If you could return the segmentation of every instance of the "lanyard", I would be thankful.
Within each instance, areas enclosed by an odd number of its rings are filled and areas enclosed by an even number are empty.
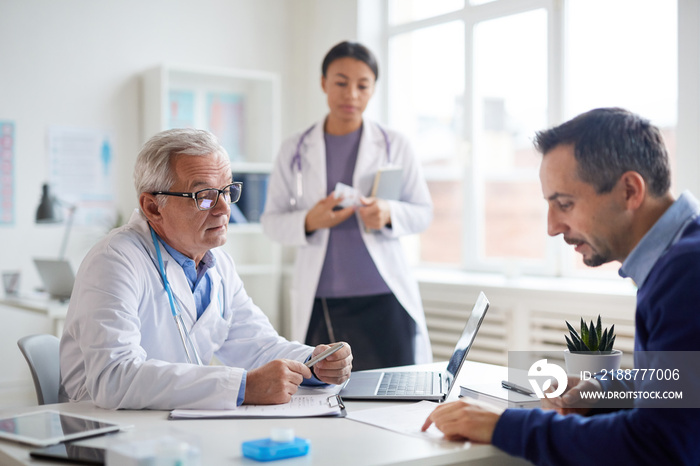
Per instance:
[[[166,275],[157,237],[154,231],[149,225],[151,235],[155,248],[158,261],[159,270],[169,301],[171,312],[177,326],[187,358],[188,362],[192,364],[202,365],[200,358],[188,332],[184,324],[178,302],[174,299],[169,282]]]

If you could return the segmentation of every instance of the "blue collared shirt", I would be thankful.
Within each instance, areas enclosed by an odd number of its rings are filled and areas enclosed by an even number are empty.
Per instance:
[[[646,234],[629,255],[623,263],[618,274],[624,278],[629,277],[636,283],[638,288],[643,285],[652,269],[661,256],[680,239],[682,233],[688,225],[692,221],[700,214],[700,202],[688,191],[684,191],[681,195],[666,211]]]
[[[206,272],[216,266],[216,259],[210,251],[207,251],[201,261],[199,268],[195,267],[194,261],[173,248],[157,235],[159,241],[177,263],[182,267],[193,295],[197,312],[197,319],[201,316],[210,303],[211,285],[211,279]],[[247,378],[247,371],[242,374],[237,401],[238,406],[242,405],[245,395],[245,390]]]
[[[211,283],[211,279],[206,272],[216,266],[216,260],[213,254],[207,250],[197,270],[193,260],[173,248],[156,234],[160,242],[172,257],[183,269],[193,294],[197,311],[197,317],[199,318],[210,303]],[[247,379],[247,371],[243,373],[237,399],[237,406],[242,405],[245,395],[245,390]],[[309,379],[305,379],[301,384],[307,386],[322,385],[326,385],[313,376]],[[311,357],[309,355],[307,362]]]
[[[204,311],[210,305],[211,284],[211,280],[207,273],[208,270],[216,266],[216,262],[215,258],[211,252],[207,251],[201,261],[197,269],[193,260],[173,248],[165,242],[162,238],[158,237],[161,243],[175,261],[182,267],[193,295],[197,312],[197,318],[199,319]]]

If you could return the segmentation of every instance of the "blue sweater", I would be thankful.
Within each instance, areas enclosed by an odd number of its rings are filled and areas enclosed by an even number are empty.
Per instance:
[[[640,408],[640,403],[635,402],[635,408],[587,417],[576,415],[560,415],[553,411],[514,409],[505,410],[494,431],[492,443],[510,454],[523,457],[537,464],[548,465],[594,465],[607,464],[700,465],[700,410],[677,408]],[[700,220],[694,219],[684,231],[679,241],[672,245],[658,260],[637,293],[635,351],[700,351]],[[684,386],[700,391],[700,364],[680,374],[684,379]]]

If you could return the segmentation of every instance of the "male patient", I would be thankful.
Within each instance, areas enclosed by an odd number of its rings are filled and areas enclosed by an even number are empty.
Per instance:
[[[548,204],[548,232],[551,236],[560,235],[581,254],[586,265],[596,266],[613,261],[621,261],[620,276],[632,278],[638,287],[636,316],[635,359],[643,352],[670,354],[675,351],[700,351],[700,226],[698,201],[686,191],[676,201],[671,194],[668,156],[659,130],[643,118],[622,109],[608,108],[589,111],[557,127],[538,133],[535,144],[543,156],[540,173],[543,195]],[[601,383],[570,379],[564,397],[554,399],[551,404],[557,411],[508,409],[501,414],[460,400],[438,407],[424,423],[424,430],[434,423],[448,438],[490,443],[513,455],[520,456],[538,464],[626,464],[700,464],[700,413],[697,409],[647,408],[648,401],[635,400],[633,408],[604,413],[582,406],[581,390],[601,389]],[[686,361],[682,387],[700,388],[700,371]]]
[[[134,212],[128,224],[111,232],[88,253],[78,271],[60,346],[61,400],[92,400],[100,407],[116,409],[171,409],[175,408],[230,409],[242,404],[274,404],[288,402],[300,384],[342,383],[350,376],[352,356],[348,345],[314,366],[312,372],[303,362],[329,347],[323,344],[314,348],[280,337],[260,309],[250,299],[229,255],[217,248],[226,242],[231,203],[238,201],[242,187],[233,181],[228,155],[209,132],[191,129],[177,129],[158,133],[145,144],[137,159],[134,174],[140,209]],[[223,365],[209,365],[215,356]],[[181,315],[181,327],[173,318]]]

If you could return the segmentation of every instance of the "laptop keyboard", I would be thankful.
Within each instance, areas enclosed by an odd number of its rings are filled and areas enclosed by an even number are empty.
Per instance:
[[[424,395],[433,393],[433,372],[385,372],[380,385],[377,391],[377,395]]]

